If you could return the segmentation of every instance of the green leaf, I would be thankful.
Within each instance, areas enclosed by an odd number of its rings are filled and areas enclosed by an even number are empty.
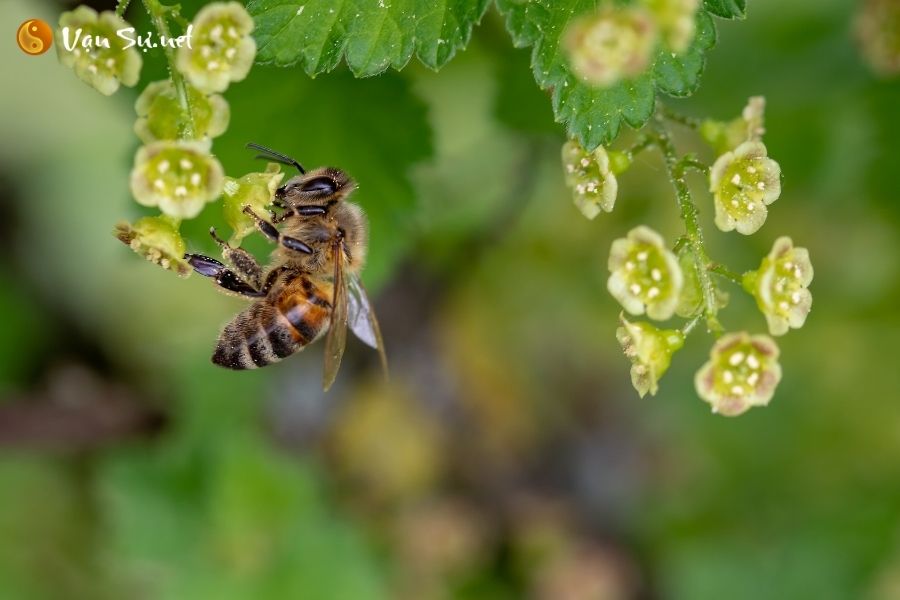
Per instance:
[[[704,0],[704,7],[711,13],[717,16],[728,19],[743,19],[746,15],[746,0]]]
[[[532,72],[540,87],[551,91],[553,108],[556,120],[566,125],[568,135],[577,138],[588,151],[612,141],[618,134],[623,122],[634,128],[640,128],[652,115],[657,90],[675,97],[688,96],[696,90],[705,62],[705,54],[716,42],[716,30],[709,13],[703,10],[697,12],[697,35],[685,54],[675,55],[661,49],[656,56],[653,67],[634,79],[623,81],[609,88],[596,88],[588,85],[570,72],[565,56],[560,46],[562,34],[571,18],[593,8],[595,3],[585,0],[534,0],[530,2],[519,0],[497,0],[516,47],[532,46]]]
[[[391,67],[400,70],[414,54],[426,65],[434,69],[440,68],[468,43],[473,25],[479,21],[486,10],[489,0],[351,0],[336,2],[329,0],[254,0],[247,6],[256,23],[254,34],[258,44],[257,61],[283,66],[299,63],[309,75],[332,71],[344,57],[356,77],[375,75]]]

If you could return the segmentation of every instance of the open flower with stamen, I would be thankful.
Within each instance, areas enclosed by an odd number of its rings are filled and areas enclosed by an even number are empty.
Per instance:
[[[631,374],[632,384],[642,398],[648,393],[655,395],[658,389],[658,382],[670,366],[672,354],[683,346],[685,337],[680,330],[661,330],[646,322],[629,322],[623,315],[619,315],[622,326],[617,329],[616,336],[626,356],[632,361]]]
[[[743,287],[755,297],[759,308],[766,318],[770,334],[775,335],[783,335],[791,328],[798,328],[802,327],[811,309],[812,296],[808,288],[813,278],[813,269],[807,248],[794,247],[791,238],[784,236],[776,240],[771,251],[763,260],[758,270],[746,273],[743,277]]]
[[[117,31],[131,27],[128,23],[111,11],[99,13],[87,6],[78,6],[75,10],[62,13],[55,36],[58,57],[62,65],[73,68],[77,76],[103,94],[108,96],[116,92],[121,84],[130,87],[135,85],[138,81],[142,63],[142,59],[136,47],[125,48],[127,41],[117,35]],[[97,38],[108,40],[108,46],[94,43],[87,47],[82,46],[81,40],[96,40]],[[82,30],[78,43],[74,42],[77,30]],[[65,42],[67,38],[69,47],[74,46],[71,50],[67,50]],[[64,37],[64,29],[69,33]]]
[[[609,87],[623,79],[633,78],[645,71],[650,65],[658,38],[656,25],[652,15],[646,8],[637,6],[621,7],[608,5],[575,20],[568,26],[563,36],[563,48],[567,54],[572,71],[589,84],[600,87]]]
[[[710,360],[702,366],[695,376],[696,389],[701,398],[712,406],[713,412],[726,416],[737,416],[756,406],[764,406],[769,403],[781,378],[782,372],[778,362],[779,350],[773,339],[765,335],[751,335],[746,332],[725,334],[716,341],[711,351]]]
[[[688,49],[695,36],[696,30],[696,14],[700,4],[700,0],[644,0],[644,4],[651,10],[658,26],[664,44],[674,53],[682,53]]]
[[[173,83],[169,79],[150,83],[135,102],[135,109],[138,117],[134,127],[135,132],[144,143],[165,139],[171,140],[184,139],[188,117],[179,102]],[[194,139],[212,138],[221,135],[227,128],[230,117],[229,105],[221,95],[202,93],[189,84],[185,84]]]
[[[186,245],[177,228],[171,220],[164,216],[141,218],[133,224],[122,222],[117,225],[114,234],[121,241],[130,247],[138,254],[165,269],[170,270],[182,277],[187,277],[191,272],[191,267],[184,259]]]
[[[592,152],[587,152],[576,140],[570,140],[563,145],[562,156],[566,184],[572,191],[574,204],[587,219],[593,219],[602,211],[608,213],[612,211],[616,200],[618,186],[616,177],[611,170],[609,155],[603,147],[598,147]]]
[[[277,163],[268,163],[266,171],[247,174],[237,179],[226,176],[223,188],[223,212],[226,221],[234,232],[230,241],[231,245],[238,245],[241,240],[256,229],[254,220],[244,212],[244,207],[249,205],[255,214],[264,214],[266,210],[272,203],[275,192],[284,176]]]
[[[198,12],[193,21],[193,42],[190,47],[184,46],[178,49],[176,66],[187,78],[194,87],[205,92],[223,92],[231,82],[244,80],[252,65],[256,52],[256,44],[250,34],[254,27],[253,20],[243,6],[236,2],[215,2],[206,5]]]
[[[778,163],[768,157],[765,145],[757,141],[749,141],[740,145],[733,151],[727,152],[718,158],[710,170],[710,191],[714,194],[715,212],[715,223],[720,230],[727,231],[735,230],[744,235],[755,233],[763,224],[767,216],[767,206],[777,200],[781,193],[780,170]]]
[[[208,153],[208,144],[200,142],[158,141],[142,147],[137,152],[131,176],[131,190],[137,202],[146,206],[158,206],[163,213],[177,219],[188,219],[196,217],[207,203],[217,198],[221,193],[224,180],[224,175],[220,162]]]
[[[665,247],[663,238],[653,230],[645,226],[640,226],[631,230],[626,237],[615,240],[612,244],[608,264],[611,274],[607,283],[608,290],[630,314],[637,315],[646,313],[649,317],[658,320],[665,320],[672,316],[678,304],[683,282],[683,276],[675,255]]]

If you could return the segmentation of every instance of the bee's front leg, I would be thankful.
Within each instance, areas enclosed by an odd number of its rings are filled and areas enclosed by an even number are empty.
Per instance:
[[[313,250],[309,245],[295,238],[281,235],[275,226],[271,223],[258,216],[249,206],[244,206],[243,212],[253,218],[258,228],[263,235],[273,242],[278,243],[285,248],[297,252],[305,254],[312,254]]]

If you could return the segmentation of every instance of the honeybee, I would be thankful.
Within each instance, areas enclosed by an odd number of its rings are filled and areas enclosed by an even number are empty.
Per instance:
[[[345,347],[348,326],[360,340],[378,351],[383,369],[387,373],[387,363],[380,329],[371,304],[359,277],[367,253],[368,225],[362,208],[346,199],[355,188],[355,182],[342,170],[325,166],[308,172],[296,159],[251,142],[248,147],[259,151],[258,157],[295,167],[300,173],[276,190],[273,206],[282,212],[270,211],[268,221],[245,205],[244,212],[253,218],[259,231],[278,246],[273,253],[271,266],[263,268],[251,254],[220,239],[213,227],[209,232],[221,249],[226,264],[204,255],[186,254],[185,258],[197,273],[213,279],[222,291],[256,300],[224,327],[217,341],[211,362],[226,368],[240,370],[266,366],[297,352],[325,335],[325,353],[323,387],[327,391],[335,380]]]

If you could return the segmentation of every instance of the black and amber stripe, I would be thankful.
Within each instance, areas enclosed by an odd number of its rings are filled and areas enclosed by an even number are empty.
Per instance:
[[[223,329],[216,346],[212,359],[215,364],[235,370],[253,369],[274,363],[298,351],[318,338],[327,328],[331,316],[330,285],[326,282],[315,282],[306,275],[301,275],[286,284],[275,298],[258,301],[239,314]]]

